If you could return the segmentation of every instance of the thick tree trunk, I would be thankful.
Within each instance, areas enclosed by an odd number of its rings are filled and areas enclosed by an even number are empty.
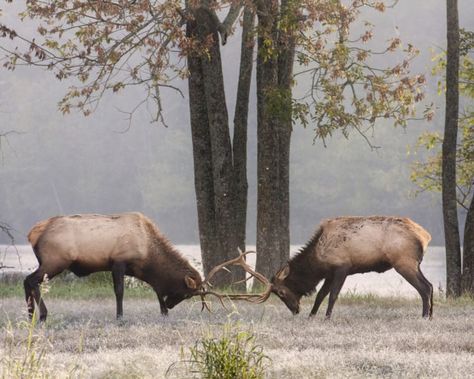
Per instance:
[[[204,273],[206,276],[213,267],[237,255],[237,243],[235,223],[236,218],[235,205],[235,182],[232,151],[222,69],[216,16],[205,7],[200,7],[193,10],[194,20],[188,20],[188,34],[196,38],[208,47],[207,53],[188,57],[190,102],[195,174],[196,191]],[[244,272],[233,265],[230,275],[222,271],[213,278],[213,285],[220,287],[227,286],[233,282],[244,279]]]
[[[257,77],[257,124],[258,154],[257,181],[258,185],[257,202],[257,271],[269,277],[274,274],[281,266],[280,256],[282,236],[281,229],[280,157],[280,141],[278,123],[276,119],[275,99],[278,89],[278,59],[273,50],[277,47],[277,32],[278,2],[273,0],[259,3],[258,16],[259,25],[258,30]],[[273,46],[269,46],[268,41],[272,42]]]
[[[204,77],[204,83],[207,106],[211,143],[213,166],[214,203],[217,233],[222,250],[219,254],[221,262],[233,258],[238,254],[235,230],[235,215],[234,200],[235,195],[234,182],[234,174],[231,141],[229,131],[229,125],[225,94],[218,34],[217,29],[212,28],[211,20],[205,18],[197,21],[203,26],[211,26],[208,30],[203,29],[205,38],[212,34],[212,43],[207,56],[202,56],[201,61]],[[243,272],[234,266],[227,268],[233,272],[230,278],[225,277],[225,272],[215,280],[215,284],[220,286],[227,285],[231,282],[244,279]]]
[[[217,264],[222,260],[218,253],[222,251],[217,234],[216,222],[215,217],[212,154],[208,115],[203,76],[200,57],[191,55],[188,58],[188,68],[190,73],[188,81],[189,91],[190,117],[192,136],[194,169],[195,189],[197,204],[199,234],[202,253],[203,268],[205,275]],[[189,22],[187,26],[189,36],[193,35],[195,31],[196,26],[194,22]]]
[[[247,6],[244,11],[242,33],[240,68],[234,119],[233,152],[233,157],[235,181],[235,229],[237,242],[237,246],[243,251],[245,251],[246,243],[246,223],[248,191],[247,172],[247,139],[248,119],[249,97],[253,64],[254,38],[253,30],[255,17],[254,12]]]
[[[458,17],[457,0],[447,0],[447,56],[446,79],[446,106],[444,138],[442,148],[442,195],[446,256],[447,278],[447,296],[452,297],[460,296],[461,290],[461,259],[459,230],[457,213],[456,192],[456,153],[458,122],[459,100],[459,86],[458,82],[459,74],[459,24]]]
[[[466,216],[464,233],[463,250],[463,271],[462,275],[463,291],[469,293],[474,296],[474,196],[473,196]]]

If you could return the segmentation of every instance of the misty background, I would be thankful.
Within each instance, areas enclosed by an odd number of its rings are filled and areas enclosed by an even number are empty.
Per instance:
[[[144,95],[140,88],[129,89],[117,95],[106,95],[95,112],[87,118],[78,113],[63,116],[56,108],[70,83],[60,82],[49,72],[37,68],[19,67],[14,72],[0,71],[0,134],[12,130],[18,132],[0,140],[0,220],[14,227],[16,243],[24,243],[29,229],[39,220],[60,214],[93,213],[117,213],[127,211],[140,211],[152,218],[174,244],[199,244],[194,187],[191,136],[186,81],[174,83],[183,90],[184,98],[172,90],[161,92],[167,126],[149,123],[153,116],[145,106],[138,109],[129,123],[127,112],[132,110]],[[411,43],[420,50],[420,55],[412,64],[412,73],[425,73],[427,81],[426,104],[434,102],[436,113],[432,122],[413,121],[405,128],[393,128],[390,122],[377,124],[371,143],[381,148],[372,151],[366,141],[354,131],[348,140],[338,134],[326,141],[327,147],[319,140],[313,141],[314,129],[294,125],[291,149],[290,174],[290,224],[292,245],[307,241],[322,218],[344,215],[369,215],[374,214],[407,216],[424,226],[432,235],[434,244],[444,244],[440,194],[422,193],[414,197],[417,188],[410,182],[410,163],[423,157],[412,153],[417,138],[423,131],[444,130],[444,97],[437,95],[439,77],[431,77],[432,57],[446,47],[445,0],[412,1],[400,0],[397,6],[381,14],[373,12],[362,16],[359,21],[368,19],[375,24],[373,44],[382,48],[391,37],[399,36],[404,44]],[[249,201],[246,243],[255,244],[256,196],[256,115],[255,81],[253,79],[250,102],[248,158]],[[233,117],[240,52],[240,37],[237,30],[222,50],[230,121]],[[474,1],[463,0],[459,2],[461,27],[473,30],[474,24]],[[11,6],[4,5],[4,17],[20,31],[27,26],[18,22]],[[302,84],[293,91],[297,97],[304,84],[304,78],[299,77]],[[7,236],[0,234],[0,243],[8,242]]]

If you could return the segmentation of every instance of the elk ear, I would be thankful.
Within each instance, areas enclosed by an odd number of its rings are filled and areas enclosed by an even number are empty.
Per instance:
[[[193,289],[193,290],[197,289],[197,285],[196,281],[192,278],[190,276],[186,275],[185,278],[185,282],[188,288]]]
[[[283,280],[288,276],[290,272],[290,268],[288,264],[284,267],[284,268],[280,270],[276,276],[278,280]]]

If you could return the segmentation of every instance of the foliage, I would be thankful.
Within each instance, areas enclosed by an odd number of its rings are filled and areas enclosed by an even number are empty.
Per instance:
[[[197,340],[194,346],[190,348],[189,358],[181,361],[187,363],[189,372],[195,377],[206,379],[256,379],[263,378],[270,359],[264,354],[262,346],[257,344],[255,335],[250,331],[246,331],[240,330],[238,326],[228,323],[225,324],[222,336],[216,337],[210,332],[203,338]],[[168,374],[171,373],[176,364],[173,364],[168,370]]]
[[[416,118],[415,105],[423,100],[425,79],[423,75],[410,75],[409,70],[410,62],[418,55],[418,51],[411,43],[404,46],[399,38],[392,38],[384,49],[377,50],[369,45],[374,36],[374,26],[368,22],[364,22],[364,29],[360,31],[361,13],[368,8],[372,8],[379,12],[384,12],[388,6],[382,1],[363,1],[347,3],[342,1],[305,1],[310,16],[301,24],[304,32],[299,35],[297,59],[301,67],[301,75],[311,75],[310,86],[299,101],[307,116],[301,117],[301,112],[296,114],[304,125],[315,124],[316,137],[324,139],[338,130],[347,138],[351,130],[355,130],[365,138],[365,134],[379,119],[393,119],[395,126],[405,126],[408,120]],[[380,56],[389,57],[396,63],[391,67],[382,67],[378,62]],[[432,109],[426,108],[424,116],[429,120],[432,116]],[[400,51],[405,57],[399,59]]]
[[[86,115],[93,111],[106,91],[119,92],[128,87],[140,85],[145,89],[145,97],[133,110],[150,101],[154,102],[157,111],[153,120],[163,121],[160,88],[176,88],[172,84],[175,79],[183,78],[188,74],[182,59],[191,52],[207,53],[207,42],[200,45],[186,34],[184,29],[185,21],[193,17],[179,0],[129,2],[81,1],[69,2],[65,1],[47,2],[33,0],[21,14],[23,20],[30,19],[39,21],[37,31],[40,36],[30,37],[21,36],[5,25],[1,26],[5,37],[15,39],[24,49],[10,49],[10,59],[4,64],[9,70],[20,64],[38,65],[53,71],[58,79],[75,78],[80,82],[72,87],[60,103],[61,112],[68,113],[72,107],[79,107]],[[424,75],[409,76],[409,64],[419,52],[411,45],[403,46],[399,38],[391,39],[385,49],[376,52],[369,44],[374,34],[372,24],[365,22],[365,30],[352,31],[360,21],[361,12],[369,8],[383,13],[389,6],[384,1],[358,0],[352,2],[328,0],[306,0],[301,2],[289,1],[278,26],[280,33],[297,36],[297,58],[306,86],[307,93],[293,103],[294,117],[305,125],[314,124],[317,137],[326,138],[338,129],[347,137],[350,130],[355,129],[362,134],[380,118],[393,118],[396,125],[406,126],[407,120],[415,117],[415,104],[423,99]],[[286,48],[284,38],[279,48],[269,35],[264,41],[265,50],[258,53],[271,57]],[[378,56],[392,54],[396,63],[393,67],[383,68],[376,64]],[[215,12],[235,1],[226,0],[214,3],[210,11]],[[286,99],[288,95],[277,91],[275,105]],[[401,50],[406,56],[398,62],[397,56]],[[427,110],[425,116],[431,118],[431,111]],[[254,6],[254,2],[249,1],[246,6]]]
[[[460,138],[457,147],[456,155],[457,199],[459,204],[467,209],[469,205],[469,200],[472,196],[474,191],[474,110],[472,104],[474,97],[474,58],[472,54],[474,50],[474,36],[472,32],[462,31],[461,36],[460,89],[460,93],[467,104],[459,119]],[[427,133],[420,136],[416,145],[417,150],[422,148],[435,152],[425,161],[416,161],[412,167],[411,180],[423,190],[441,192],[441,169],[442,163],[441,146],[443,142],[442,136],[438,133]],[[445,71],[446,67],[445,52],[434,57],[436,64],[433,70],[433,74],[439,74]],[[445,91],[444,81],[440,81],[438,87],[441,93]]]

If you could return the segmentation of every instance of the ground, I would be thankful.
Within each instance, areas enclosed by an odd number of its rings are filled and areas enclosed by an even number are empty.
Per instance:
[[[168,317],[160,316],[158,302],[149,296],[124,299],[124,320],[115,321],[115,302],[113,296],[83,299],[50,298],[46,300],[50,311],[47,323],[36,327],[33,332],[37,355],[44,351],[44,356],[41,361],[41,372],[54,377],[115,378],[164,378],[170,365],[185,358],[196,341],[210,334],[219,335],[226,326],[233,325],[235,330],[249,331],[255,335],[256,341],[271,360],[266,372],[267,378],[304,378],[377,377],[398,378],[402,377],[457,378],[474,377],[474,302],[471,298],[455,301],[436,300],[433,321],[421,319],[421,299],[387,298],[351,294],[342,298],[336,303],[332,321],[325,321],[322,313],[311,320],[307,318],[313,299],[306,298],[300,315],[293,316],[278,299],[273,298],[263,305],[240,303],[226,311],[217,304],[213,304],[214,313],[200,312],[200,303],[189,300],[171,310]],[[26,308],[22,297],[13,295],[0,300],[0,324],[2,328],[0,347],[3,370],[18,356],[25,354],[29,331],[26,321]],[[168,377],[177,378],[190,377],[176,363],[168,372]]]

